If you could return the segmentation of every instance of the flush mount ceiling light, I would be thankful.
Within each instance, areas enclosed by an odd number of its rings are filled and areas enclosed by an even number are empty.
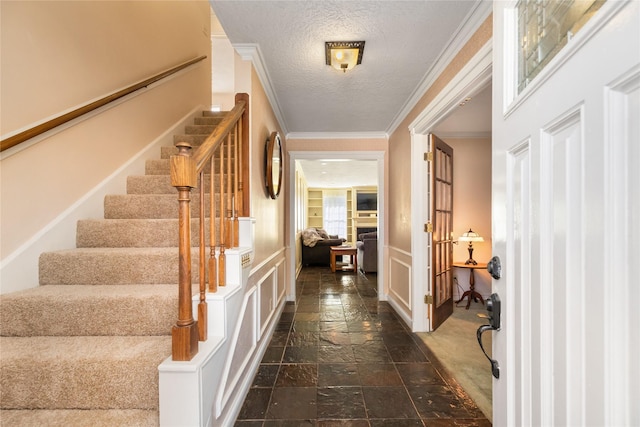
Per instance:
[[[325,42],[326,64],[331,66],[337,70],[345,72],[352,69],[357,65],[361,64],[365,41],[351,41],[349,42]]]

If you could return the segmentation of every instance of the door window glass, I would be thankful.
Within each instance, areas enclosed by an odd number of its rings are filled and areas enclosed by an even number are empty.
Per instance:
[[[519,44],[518,55],[518,76],[517,93],[521,92],[537,74],[541,71],[603,4],[605,0],[519,0],[516,7],[517,13],[518,40]]]

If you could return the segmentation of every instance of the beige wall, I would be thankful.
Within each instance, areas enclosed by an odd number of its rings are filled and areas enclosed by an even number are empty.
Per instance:
[[[473,257],[476,261],[486,263],[491,257],[491,138],[456,139],[444,137],[443,140],[454,149],[454,153],[453,238],[456,239],[471,228],[484,238],[484,242],[474,243]],[[475,271],[476,290],[486,297],[490,296],[491,282],[489,275],[484,271]],[[468,258],[468,244],[461,241],[458,245],[454,245],[454,262],[465,262]],[[457,270],[458,280],[464,291],[469,288],[469,272],[464,270]],[[456,296],[459,289],[453,289]]]
[[[482,236],[486,241],[474,245],[474,260],[485,262],[490,258],[491,252],[491,138],[467,139],[441,138],[454,149],[454,186],[453,205],[454,209],[453,222],[453,236],[455,240],[470,228]],[[467,245],[461,243],[454,247],[454,261],[465,261],[468,257]]]
[[[259,263],[285,247],[285,207],[288,199],[287,186],[283,185],[279,197],[274,200],[268,196],[265,185],[265,168],[264,164],[265,144],[270,135],[274,131],[279,131],[283,142],[283,153],[286,152],[288,142],[285,140],[269,101],[256,73],[252,70],[251,98],[251,156],[251,216],[256,218],[255,235],[256,243],[254,264]],[[288,176],[287,167],[289,163],[283,162],[283,181]]]
[[[100,113],[42,138],[36,138],[28,148],[15,148],[3,152],[0,165],[1,181],[0,199],[2,236],[0,249],[3,262],[53,223],[62,214],[198,105],[209,105],[211,96],[210,61],[210,10],[207,1],[127,2],[52,1],[44,2],[3,2],[0,6],[2,54],[0,131],[3,139],[47,119],[89,102],[200,55],[207,55],[208,59],[180,74]]]
[[[392,134],[389,140],[389,166],[390,170],[389,185],[393,190],[390,195],[388,215],[389,221],[389,246],[402,251],[411,252],[411,181],[411,136],[409,130],[409,125],[436,97],[451,80],[474,55],[483,46],[491,39],[492,31],[492,15],[490,15],[427,91],[417,104]]]

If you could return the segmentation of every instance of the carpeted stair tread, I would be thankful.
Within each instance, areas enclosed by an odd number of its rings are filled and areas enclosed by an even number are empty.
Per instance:
[[[39,268],[40,285],[116,285],[139,284],[163,284],[178,283],[178,248],[174,247],[166,248],[82,248],[43,253],[40,257]],[[192,276],[195,283],[198,273],[197,264],[197,250],[193,250],[192,255]]]
[[[169,175],[171,172],[171,166],[169,162],[169,157],[161,159],[146,160],[144,170],[145,175]],[[208,162],[203,169],[205,174],[207,174],[211,171],[211,167]],[[214,172],[217,173],[220,168],[217,160],[214,164]]]
[[[228,111],[219,111],[203,110],[202,112],[202,116],[205,117],[219,117],[223,118],[230,112]]]
[[[145,162],[145,175],[170,175],[170,165],[168,159],[150,159]]]
[[[159,415],[157,410],[139,410],[135,409],[125,410],[114,409],[108,410],[71,410],[62,409],[58,410],[0,410],[0,424],[4,427],[38,427],[42,426],[53,427],[112,427],[116,426],[137,427],[154,427],[159,425]]]
[[[189,125],[185,126],[185,134],[190,135],[210,135],[215,129],[218,125],[199,125],[193,124],[195,125]]]
[[[170,147],[161,147],[161,154],[160,158],[163,159],[169,159],[172,155],[176,155],[178,153],[178,149],[174,146]],[[232,150],[231,157],[233,160],[234,156],[234,145],[232,142],[231,148],[232,146]],[[195,145],[191,145],[194,149],[198,146]],[[226,151],[225,153],[225,159],[228,157]],[[216,171],[218,170],[216,167]]]
[[[93,219],[77,221],[76,248],[105,247],[175,247],[179,246],[178,225],[178,219]],[[191,220],[192,238],[192,246],[197,246],[199,231],[199,217]],[[209,219],[205,220],[205,239],[209,242]],[[215,229],[219,230],[219,221],[214,221]]]
[[[170,175],[139,175],[135,176],[129,176],[127,179],[127,194],[168,194],[177,195],[177,189],[171,185],[171,179]],[[209,193],[210,183],[210,175],[206,174],[204,178],[205,180],[205,192]],[[216,186],[220,180],[219,175],[215,174],[214,178]],[[196,191],[197,187],[193,190]]]
[[[127,177],[127,194],[177,194],[176,188],[171,185],[171,179],[170,175],[137,175]]]
[[[109,336],[57,337],[0,337],[1,358],[0,375],[0,387],[2,391],[1,409],[158,409],[158,365],[171,354],[171,336]]]
[[[78,285],[74,286],[60,285],[43,286],[0,296],[0,332],[2,336],[49,336],[114,335],[168,335],[176,320],[177,312],[178,286],[170,285]]]
[[[210,116],[196,117],[194,119],[194,125],[217,125],[221,123],[225,116],[224,115],[220,115],[218,116],[214,116],[208,117]]]
[[[105,196],[104,203],[104,215],[105,219],[165,219],[178,218],[178,193],[173,194],[115,194]],[[191,203],[190,203],[192,218],[199,218],[199,197],[197,192],[192,192]],[[209,197],[205,197],[207,213],[209,204]]]
[[[196,147],[201,145],[207,139],[209,135],[192,135],[180,134],[173,136],[173,141],[174,145],[180,142],[188,142],[192,147]]]
[[[167,156],[160,159],[155,159],[145,161],[145,175],[170,175],[170,155],[177,154],[177,150],[172,150],[168,149],[168,150],[164,152],[163,156]],[[214,173],[218,174],[219,170],[219,160],[214,161]],[[208,162],[203,169],[206,174],[210,173],[211,168]],[[228,157],[225,152],[225,164],[227,161]],[[233,151],[230,158],[233,163]]]

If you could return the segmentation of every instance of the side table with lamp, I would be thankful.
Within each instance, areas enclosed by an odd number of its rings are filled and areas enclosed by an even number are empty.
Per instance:
[[[468,297],[468,302],[465,309],[469,309],[472,299],[477,302],[479,300],[484,306],[484,301],[480,293],[478,293],[475,289],[474,269],[486,269],[486,263],[479,263],[473,259],[473,242],[482,242],[485,240],[477,233],[473,232],[471,227],[468,232],[459,237],[457,241],[464,241],[469,242],[468,250],[469,254],[469,259],[463,263],[453,263],[453,267],[469,269],[469,290],[465,291],[459,300],[454,303],[458,304],[459,303]]]

